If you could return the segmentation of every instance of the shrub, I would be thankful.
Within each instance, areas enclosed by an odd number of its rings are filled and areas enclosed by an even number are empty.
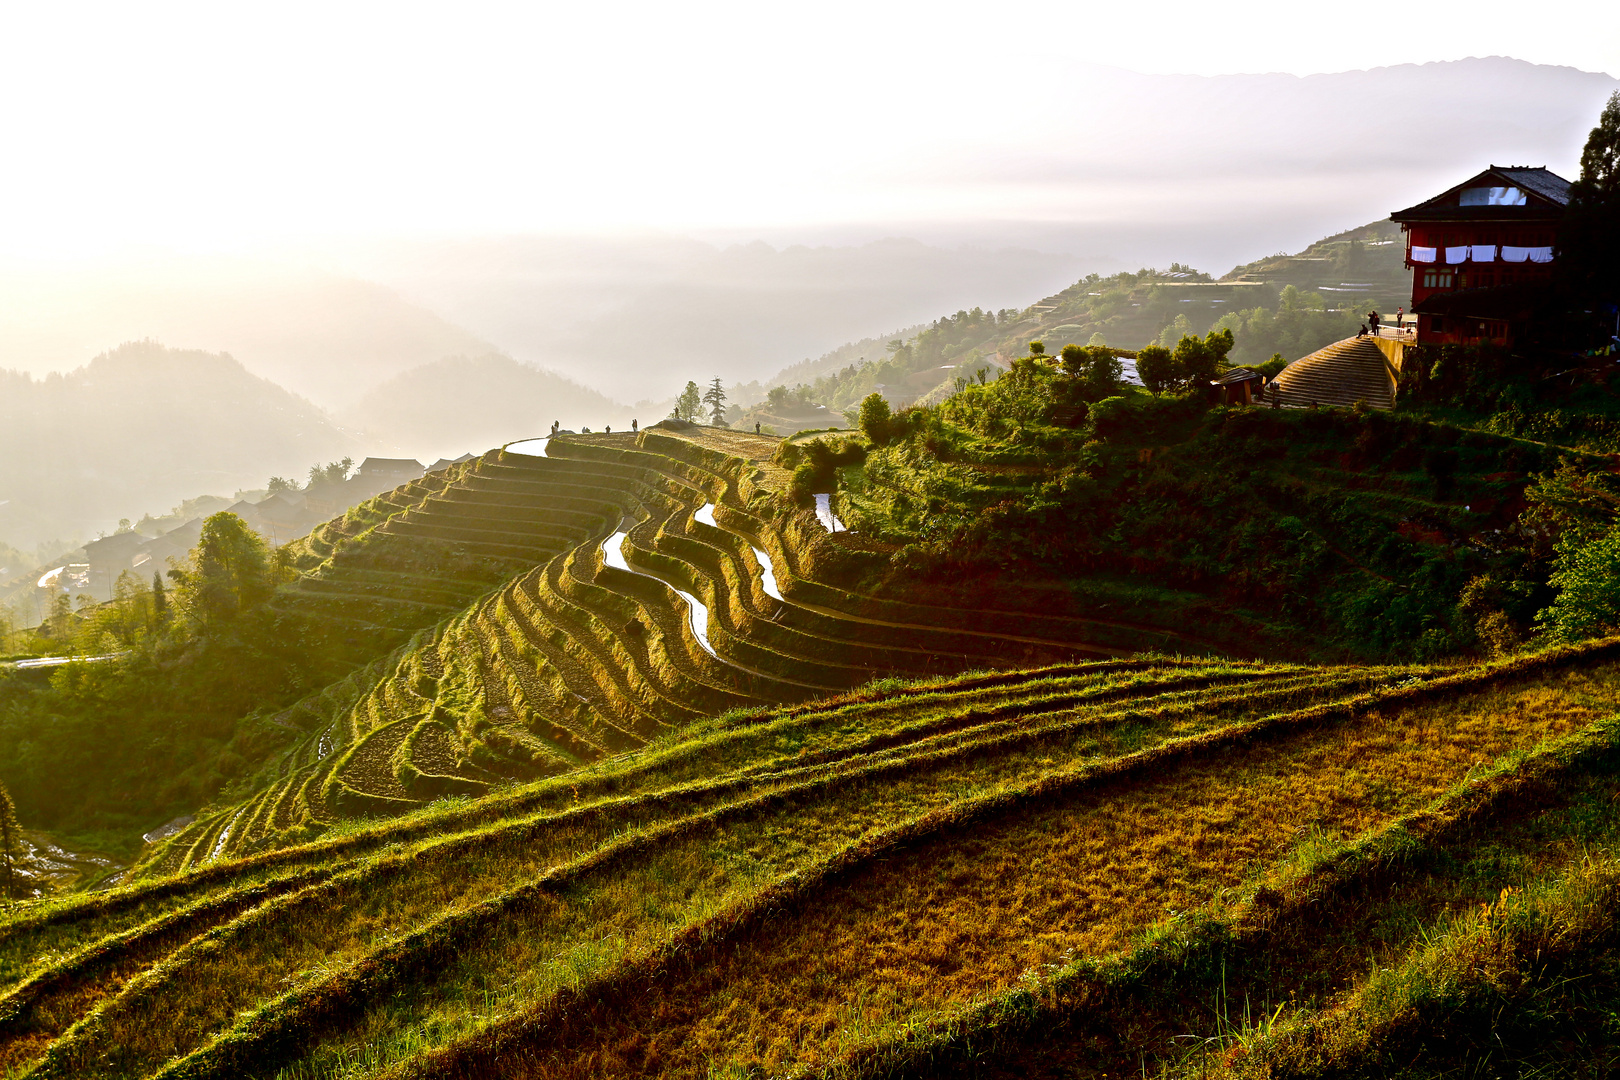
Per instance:
[[[1594,539],[1583,542],[1573,537],[1562,543],[1551,583],[1560,592],[1553,604],[1538,616],[1538,624],[1557,640],[1574,641],[1620,631],[1620,524],[1615,524]]]
[[[891,410],[887,401],[880,393],[874,392],[861,401],[859,415],[859,426],[864,435],[875,445],[886,446],[890,439]]]
[[[1176,365],[1173,357],[1169,350],[1157,345],[1150,345],[1139,351],[1137,358],[1137,373],[1144,386],[1156,396],[1172,388],[1177,382]]]
[[[1275,352],[1271,358],[1255,369],[1269,381],[1275,378],[1290,363],[1281,352]]]
[[[1096,401],[1117,394],[1123,380],[1123,365],[1113,351],[1105,346],[1082,347],[1072,344],[1064,346],[1061,356],[1061,365],[1063,372],[1075,381],[1081,400]]]
[[[1215,377],[1219,364],[1216,352],[1204,341],[1190,335],[1182,337],[1175,349],[1173,356],[1175,377],[1182,389],[1193,389],[1204,386]]]
[[[1128,399],[1122,396],[1114,396],[1098,401],[1090,407],[1087,423],[1088,429],[1096,439],[1105,441],[1120,434],[1128,428],[1136,412]]]

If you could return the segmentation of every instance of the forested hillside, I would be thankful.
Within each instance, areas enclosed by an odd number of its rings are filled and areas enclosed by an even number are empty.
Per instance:
[[[355,436],[332,423],[318,407],[251,373],[229,355],[166,348],[152,341],[122,345],[68,374],[35,379],[19,372],[0,372],[0,537],[16,547],[31,547],[43,540],[91,538],[97,530],[112,531],[119,518],[165,508],[206,491],[229,495],[238,489],[260,487],[269,475],[300,475],[312,460],[336,460],[359,450]]]
[[[1392,314],[1406,303],[1410,287],[1397,230],[1387,222],[1375,222],[1316,242],[1297,255],[1277,255],[1239,266],[1218,280],[1182,264],[1104,276],[1094,274],[1024,309],[958,311],[909,336],[899,335],[885,344],[885,355],[816,373],[807,366],[782,372],[781,385],[806,399],[842,412],[876,389],[895,406],[909,404],[959,377],[971,377],[991,365],[1003,370],[1012,359],[1026,354],[1028,341],[1041,341],[1053,356],[1066,344],[1103,344],[1132,352],[1150,343],[1172,348],[1185,335],[1201,336],[1211,329],[1232,329],[1236,344],[1229,357],[1234,363],[1260,365],[1279,355],[1288,362],[1355,333],[1370,309]]]

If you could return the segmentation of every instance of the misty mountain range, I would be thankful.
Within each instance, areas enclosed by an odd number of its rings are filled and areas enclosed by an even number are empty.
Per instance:
[[[1489,163],[1546,164],[1569,175],[1602,100],[1620,83],[1605,75],[1494,58],[1315,76],[1157,77],[1081,64],[1068,71],[1030,73],[1039,106],[990,124],[966,124],[959,145],[937,145],[875,181],[1000,192],[981,214],[932,219],[925,208],[903,221],[737,236],[500,237],[374,241],[236,257],[150,253],[92,265],[0,265],[0,369],[57,377],[40,382],[13,373],[0,386],[0,540],[24,546],[57,536],[82,536],[204,492],[228,493],[344,455],[453,456],[548,428],[651,420],[688,380],[765,383],[819,369],[818,356],[842,367],[895,331],[961,308],[1024,306],[1092,272],[1184,261],[1213,272],[1386,215]]]

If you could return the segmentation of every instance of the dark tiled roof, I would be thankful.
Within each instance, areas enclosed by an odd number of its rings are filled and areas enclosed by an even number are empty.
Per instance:
[[[1239,384],[1246,381],[1255,380],[1261,380],[1265,379],[1259,372],[1244,368],[1234,368],[1212,381],[1212,385],[1222,385]]]
[[[1569,201],[1570,182],[1542,167],[1491,167],[1427,200],[1391,214],[1392,221],[1448,220],[1497,220],[1534,219],[1548,215],[1559,216]],[[1533,197],[1525,207],[1489,206],[1460,206],[1456,197],[1464,188],[1508,185],[1519,187]],[[1492,179],[1506,184],[1490,184]]]
[[[1543,167],[1502,167],[1492,166],[1491,170],[1512,181],[1515,185],[1562,205],[1569,204],[1571,183]]]
[[[367,457],[360,466],[362,472],[372,469],[377,469],[385,471],[401,471],[414,468],[419,474],[425,469],[416,459],[394,459],[375,457]]]

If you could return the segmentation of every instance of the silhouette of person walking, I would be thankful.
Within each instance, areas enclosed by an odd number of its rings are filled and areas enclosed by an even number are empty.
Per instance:
[[[1368,315],[1368,320],[1371,330],[1372,336],[1378,336],[1379,332],[1380,318],[1376,311],[1371,311]]]
[[[633,418],[632,421],[632,432],[635,433],[639,430],[638,427],[638,421]]]

